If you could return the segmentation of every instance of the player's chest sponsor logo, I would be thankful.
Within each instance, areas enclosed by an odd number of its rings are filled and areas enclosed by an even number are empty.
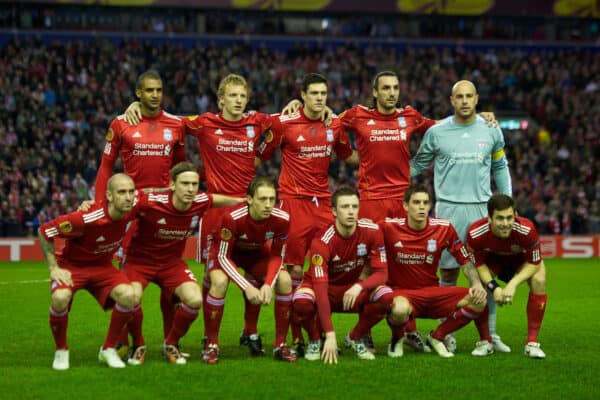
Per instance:
[[[406,129],[402,128],[385,128],[377,129],[379,128],[374,128],[370,130],[369,142],[379,142],[402,141],[407,141],[407,133]]]
[[[362,243],[361,243],[357,245],[357,256],[361,257],[362,256],[366,256],[367,254],[367,248],[366,244]]]
[[[398,124],[401,128],[405,128],[407,127],[407,123],[405,117],[401,116],[399,117],[398,118]]]
[[[173,135],[171,129],[166,128],[164,129],[163,130],[163,137],[164,141],[172,141],[173,139]]]
[[[431,253],[435,252],[437,249],[437,241],[434,239],[429,239],[427,242],[427,251]]]

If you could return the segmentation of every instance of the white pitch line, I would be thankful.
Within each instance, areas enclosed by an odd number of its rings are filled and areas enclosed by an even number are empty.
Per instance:
[[[0,281],[0,285],[18,284],[22,284],[39,283],[50,282],[50,279],[43,279],[39,280],[33,280],[13,281]]]

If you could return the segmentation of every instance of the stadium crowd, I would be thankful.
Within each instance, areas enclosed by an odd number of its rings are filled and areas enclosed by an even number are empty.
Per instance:
[[[224,47],[198,44],[193,48],[132,40],[117,44],[101,38],[88,42],[76,40],[46,44],[41,40],[27,40],[16,37],[0,47],[0,88],[3,96],[0,108],[0,236],[33,236],[41,223],[72,210],[83,200],[93,196],[93,186],[108,124],[134,100],[135,77],[149,67],[160,71],[165,85],[163,107],[171,113],[187,115],[217,111],[216,91],[219,80],[229,72],[241,74],[248,79],[252,91],[248,108],[275,113],[292,98],[299,98],[298,81],[307,72],[320,72],[329,78],[328,105],[337,113],[357,103],[368,104],[371,96],[371,80],[376,72],[387,69],[396,71],[400,78],[400,105],[411,105],[427,117],[440,118],[453,114],[448,99],[451,84],[459,79],[468,79],[476,83],[480,97],[479,111],[493,111],[498,115],[525,112],[534,122],[526,130],[504,131],[513,182],[514,195],[519,213],[535,222],[540,234],[600,233],[600,53],[578,49],[556,50],[541,47],[527,52],[509,49],[474,52],[461,48],[406,48],[402,50],[372,46],[361,47],[349,44],[334,47],[325,43],[316,48],[298,44],[286,51],[240,45]],[[357,170],[338,161],[330,171],[332,189],[343,183],[355,184]],[[279,168],[276,160],[263,166],[262,174],[277,175]],[[199,165],[198,155],[191,152],[197,146],[188,146],[188,159]],[[429,186],[432,180],[429,174],[424,179]]]

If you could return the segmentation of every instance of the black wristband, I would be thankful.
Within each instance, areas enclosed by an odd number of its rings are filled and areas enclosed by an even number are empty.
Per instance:
[[[487,288],[491,293],[493,293],[496,288],[500,287],[496,280],[492,280],[486,284]]]

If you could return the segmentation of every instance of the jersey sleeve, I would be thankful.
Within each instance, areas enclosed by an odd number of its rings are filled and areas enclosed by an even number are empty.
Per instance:
[[[541,263],[541,245],[539,235],[535,227],[531,223],[531,229],[525,239],[525,246],[527,262],[537,265]]]
[[[314,238],[311,244],[310,251],[310,260],[309,269],[312,279],[315,295],[319,320],[322,328],[324,332],[331,332],[334,330],[331,318],[331,307],[328,295],[328,271],[329,249],[319,238]]]
[[[270,160],[275,152],[280,146],[282,142],[283,138],[283,127],[281,123],[280,119],[276,114],[270,118],[269,122],[270,129],[266,133],[263,141],[258,147],[257,157],[264,161]]]
[[[412,177],[416,176],[420,174],[429,167],[435,155],[435,136],[432,129],[429,129],[425,134],[416,154],[410,162],[410,176]]]
[[[436,121],[432,119],[424,117],[420,112],[413,108],[408,105],[406,108],[414,119],[415,125],[415,132],[420,134],[424,134],[429,128],[435,125]]]
[[[467,250],[471,253],[473,262],[476,267],[479,267],[486,264],[489,252],[485,251],[483,247],[479,242],[480,239],[476,239],[472,238],[471,234],[471,230],[476,228],[477,224],[473,224],[468,228],[466,238],[466,244]]]
[[[448,247],[447,249],[452,255],[455,259],[459,265],[464,265],[470,262],[471,260],[470,254],[466,247],[460,239],[454,227],[450,225],[446,235],[446,239],[448,243]]]
[[[216,235],[218,239],[213,241],[213,245],[212,253],[216,255],[216,261],[227,275],[240,289],[244,290],[250,286],[250,282],[241,275],[238,270],[238,267],[231,256],[235,242],[235,222],[229,213],[223,217],[221,227]]]
[[[388,278],[388,274],[387,257],[383,239],[382,230],[378,229],[373,231],[371,243],[371,247],[369,257],[369,262],[372,273],[368,278],[360,282],[361,286],[366,289],[373,289],[380,285],[384,285]]]
[[[286,240],[287,240],[289,228],[289,221],[284,221],[281,225],[280,229],[278,229],[278,233],[274,237],[271,246],[269,258],[267,266],[267,271],[265,279],[265,283],[272,287],[282,267],[282,261],[285,255]]]
[[[194,115],[192,116],[183,117],[184,131],[186,135],[192,136],[198,139],[198,137],[202,135],[203,130],[205,122],[204,115]]]
[[[337,127],[338,133],[338,140],[337,140],[334,148],[337,156],[339,159],[344,160],[352,155],[352,149],[346,130],[340,122]]]
[[[344,111],[337,116],[340,120],[345,129],[351,129],[356,115],[356,107],[354,107]]]
[[[40,226],[40,232],[46,240],[52,242],[56,237],[60,238],[69,239],[81,236],[84,230],[84,225],[82,213],[78,211],[72,213],[60,216],[55,219]]]
[[[511,196],[512,194],[512,189],[511,178],[507,159],[504,148],[505,144],[503,134],[500,128],[496,128],[496,138],[492,152],[492,157],[491,170],[494,181],[499,192]]]
[[[106,140],[100,165],[97,173],[95,185],[95,201],[98,202],[105,198],[107,187],[107,183],[112,174],[114,165],[119,155],[122,141],[122,134],[121,123],[115,118],[110,125],[106,135]]]

